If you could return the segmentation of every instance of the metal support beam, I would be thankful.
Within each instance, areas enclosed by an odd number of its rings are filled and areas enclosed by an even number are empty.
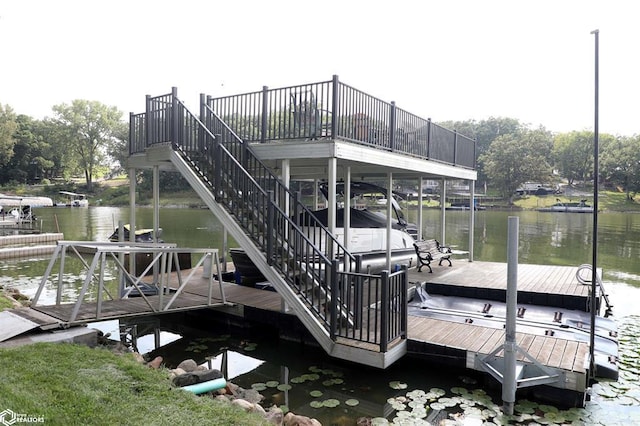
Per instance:
[[[446,180],[443,178],[441,181],[441,192],[440,190],[441,197],[440,201],[441,213],[441,244],[446,246]]]
[[[469,262],[473,262],[474,248],[474,240],[475,218],[475,210],[476,205],[475,200],[475,181],[469,179],[470,195],[470,205],[469,228],[469,239],[468,243],[469,251]]]
[[[418,203],[417,220],[418,240],[423,240],[423,178],[419,176],[418,183]]]
[[[393,186],[393,173],[388,171],[387,176],[387,198],[386,213],[387,217],[386,232],[386,269],[389,273],[392,272],[391,265],[391,248],[392,228],[393,212],[392,208]]]

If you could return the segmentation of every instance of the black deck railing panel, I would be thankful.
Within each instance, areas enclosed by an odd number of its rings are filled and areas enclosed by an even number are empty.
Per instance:
[[[332,332],[333,336],[380,345],[381,351],[386,352],[390,343],[399,338],[406,338],[407,330],[407,269],[403,269],[392,273],[384,270],[381,275],[373,275],[361,273],[336,271],[333,281],[332,300],[339,300],[342,304],[332,303],[331,307],[332,313],[337,318],[349,318],[352,322],[353,326],[347,326],[336,321]],[[339,269],[337,260],[334,264],[334,270]]]
[[[129,153],[130,155],[144,152],[147,146],[146,143],[146,113],[140,113],[138,114],[130,114],[130,132]]]
[[[467,168],[475,168],[475,141],[396,107],[393,103],[386,102],[341,82],[335,77],[329,81],[272,89],[264,87],[262,91],[217,98],[208,98],[207,105],[220,116],[243,141],[267,143],[273,141],[293,139],[315,140],[323,138],[340,139],[389,151],[397,152]]]

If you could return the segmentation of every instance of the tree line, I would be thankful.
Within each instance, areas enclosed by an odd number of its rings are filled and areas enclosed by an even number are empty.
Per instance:
[[[59,178],[68,179],[73,176],[84,176],[88,192],[92,190],[94,180],[97,176],[107,174],[110,169],[120,167],[125,163],[128,146],[128,123],[122,119],[123,114],[115,107],[108,106],[96,101],[75,100],[68,104],[60,104],[52,107],[52,117],[39,120],[23,114],[16,114],[10,106],[0,104],[0,184],[21,183],[31,184]]]
[[[439,123],[444,126],[476,139],[478,184],[485,184],[506,198],[510,198],[521,185],[527,182],[538,182],[544,184],[552,184],[564,179],[570,186],[578,181],[585,182],[593,180],[594,156],[594,132],[585,130],[554,134],[543,127],[533,128],[524,124],[513,118],[491,118],[480,121],[475,120]],[[616,136],[608,134],[599,134],[599,179],[605,187],[626,192],[627,199],[632,200],[640,189],[640,135],[626,136]]]
[[[53,115],[42,120],[16,114],[10,106],[0,104],[0,186],[12,183],[35,183],[57,178],[84,177],[87,189],[91,191],[95,178],[113,171],[125,171],[128,148],[128,123],[123,120],[123,113],[116,108],[96,101],[76,100],[69,103],[52,106]],[[478,185],[487,187],[507,198],[511,197],[519,186],[530,181],[550,184],[561,177],[570,184],[592,180],[594,159],[593,144],[593,133],[585,130],[554,134],[543,127],[533,128],[513,118],[492,118],[484,120],[452,121],[437,123],[447,128],[453,129],[476,140]],[[640,189],[640,135],[628,136],[615,136],[608,134],[599,134],[599,167],[601,181],[611,187],[625,192],[631,200]]]

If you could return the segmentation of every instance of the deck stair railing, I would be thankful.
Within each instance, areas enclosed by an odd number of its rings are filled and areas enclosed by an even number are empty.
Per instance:
[[[147,99],[147,113],[131,116],[130,153],[138,153],[144,147],[170,143],[173,149],[224,209],[263,255],[268,265],[276,270],[288,288],[296,294],[298,300],[313,314],[332,340],[343,339],[361,341],[375,345],[378,352],[385,352],[392,341],[406,338],[406,303],[389,303],[401,299],[407,288],[406,271],[402,270],[390,274],[376,275],[358,274],[359,259],[347,251],[325,226],[321,224],[301,201],[300,194],[292,191],[264,164],[254,155],[249,144],[239,137],[202,99],[199,118],[192,114],[177,97],[175,88],[171,95]],[[364,279],[371,284],[362,292]]]

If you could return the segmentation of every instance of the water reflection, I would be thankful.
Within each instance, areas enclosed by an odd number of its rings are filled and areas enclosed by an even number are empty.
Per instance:
[[[138,328],[138,347],[142,348],[140,341],[146,337],[158,343],[158,330],[171,330],[169,335],[175,336],[176,327],[180,329],[181,336],[150,351],[147,357],[163,356],[166,367],[173,368],[185,359],[193,359],[200,365],[221,370],[227,379],[246,389],[254,389],[264,396],[263,406],[285,406],[296,413],[316,418],[327,425],[353,425],[359,417],[411,419],[410,425],[429,420],[432,425],[443,419],[466,419],[467,424],[474,424],[471,419],[500,424],[507,420],[500,415],[500,391],[496,383],[475,372],[447,367],[442,368],[410,358],[405,358],[384,371],[349,364],[329,358],[315,348],[298,343],[280,340],[262,328],[235,329],[213,324],[211,320],[201,317],[201,322],[209,325],[206,331],[185,327],[183,320],[163,318],[152,324],[147,321]],[[592,396],[585,409],[563,410],[541,402],[537,403],[519,396],[516,406],[517,415],[510,424],[587,424],[591,425],[636,424],[640,419],[640,353],[637,348],[640,343],[640,315],[626,317],[621,327],[621,374],[618,382],[602,381],[594,385]]]

